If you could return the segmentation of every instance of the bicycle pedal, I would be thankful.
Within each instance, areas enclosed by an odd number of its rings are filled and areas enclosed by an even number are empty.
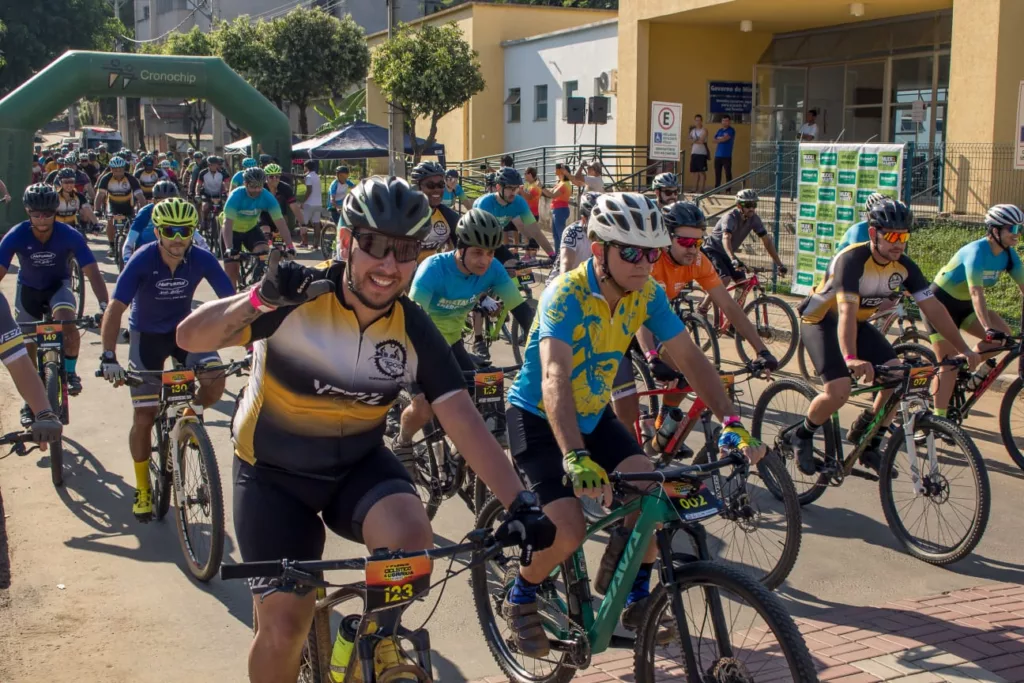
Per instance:
[[[855,467],[851,469],[850,475],[873,482],[879,482],[879,476],[873,472]]]

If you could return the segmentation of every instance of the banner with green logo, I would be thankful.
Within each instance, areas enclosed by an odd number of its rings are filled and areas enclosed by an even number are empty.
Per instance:
[[[894,198],[900,198],[904,149],[903,145],[859,144],[829,144],[801,143],[799,149],[798,209],[796,215],[796,245],[793,293],[806,294],[823,279],[835,249],[849,227],[865,218],[865,200],[875,191]]]

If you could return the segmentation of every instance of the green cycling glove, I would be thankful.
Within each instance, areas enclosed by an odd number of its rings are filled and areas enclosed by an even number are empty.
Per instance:
[[[605,470],[590,457],[589,451],[582,449],[569,451],[563,458],[563,468],[566,474],[566,481],[575,489],[600,489],[609,484],[609,479]]]

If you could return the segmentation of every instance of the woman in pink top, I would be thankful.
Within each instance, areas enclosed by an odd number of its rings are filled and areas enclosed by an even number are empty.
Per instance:
[[[552,190],[541,190],[544,196],[551,199],[553,241],[556,253],[559,252],[562,235],[565,229],[569,215],[569,203],[571,198],[572,186],[568,167],[558,162],[555,167],[555,173],[558,180]]]

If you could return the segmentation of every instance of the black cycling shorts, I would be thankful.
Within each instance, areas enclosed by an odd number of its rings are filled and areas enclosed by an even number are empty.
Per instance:
[[[514,406],[510,406],[506,413],[510,450],[513,460],[524,476],[526,485],[537,494],[543,506],[562,498],[571,498],[575,496],[572,487],[563,481],[565,475],[562,464],[563,452],[556,440],[548,420]],[[642,448],[608,405],[592,432],[583,436],[584,446],[590,453],[593,460],[608,472],[612,472],[628,457],[644,453]]]
[[[348,540],[363,543],[362,525],[371,508],[386,497],[403,493],[418,495],[407,470],[391,451],[380,444],[336,479],[315,479],[268,466],[250,464],[236,457],[233,466],[234,495],[233,506],[235,536],[243,561],[264,561],[281,559],[310,560],[321,559],[326,539],[324,525]],[[257,584],[252,592],[262,592]]]
[[[741,272],[736,270],[733,266],[728,254],[709,245],[705,245],[702,249],[703,254],[708,257],[720,278],[731,278],[735,281],[740,281],[744,280],[746,276]]]
[[[965,329],[976,321],[977,317],[971,300],[964,301],[954,297],[937,285],[933,283],[930,287],[935,299],[945,307],[958,329]],[[926,327],[932,342],[943,341],[944,337],[925,319]]]
[[[243,246],[248,252],[252,253],[261,245],[267,245],[266,237],[261,226],[256,226],[245,232],[233,232],[232,239],[233,243],[232,248],[237,251]]]
[[[838,315],[829,312],[820,323],[801,322],[801,339],[818,375],[826,382],[848,377],[849,373],[844,356],[840,348],[838,332]],[[882,365],[897,358],[890,343],[882,333],[869,322],[857,322],[857,333],[856,346],[858,359],[868,361],[875,365]]]

